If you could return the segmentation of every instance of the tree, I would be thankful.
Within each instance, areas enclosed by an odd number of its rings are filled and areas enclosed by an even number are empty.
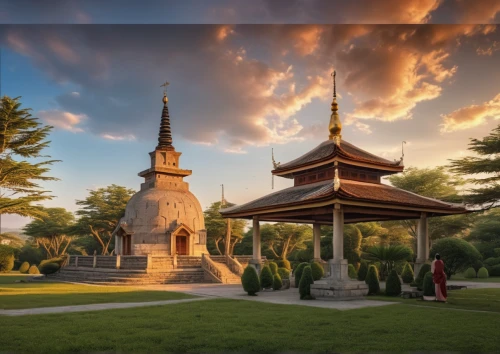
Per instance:
[[[361,247],[362,235],[360,229],[358,228],[358,224],[352,225],[353,224],[344,225],[343,246],[344,258],[348,260],[349,263],[354,264],[360,262]],[[320,242],[321,248],[321,257],[326,260],[333,258],[333,228],[330,226],[321,226],[321,238]]]
[[[461,178],[453,175],[446,171],[445,167],[441,166],[440,167],[420,169],[412,167],[406,169],[402,174],[389,176],[388,179],[391,184],[396,187],[405,190],[427,197],[445,201],[458,203],[463,201],[463,196],[459,195],[458,187],[462,186],[466,182]],[[469,227],[473,221],[473,217],[466,215],[455,215],[428,219],[429,237],[432,240],[441,238],[454,236],[460,233]],[[399,223],[405,226],[414,238],[417,234],[417,220],[404,220]]]
[[[71,237],[69,234],[70,229],[73,225],[75,220],[74,215],[63,208],[44,208],[43,211],[45,215],[39,219],[35,219],[24,227],[24,231],[27,235],[32,237],[38,247],[42,247],[45,251],[48,259],[58,257],[65,254],[71,242]]]
[[[411,249],[407,247],[400,245],[394,245],[392,246],[373,246],[363,253],[363,258],[368,259],[366,260],[376,261],[381,263],[381,270],[382,270],[380,275],[381,279],[385,279],[385,276],[389,274],[394,268],[396,263],[401,261],[408,260],[413,254]]]
[[[220,255],[224,254],[226,249],[227,230],[228,221],[224,219],[220,213],[221,207],[221,202],[215,202],[210,205],[210,207],[204,211],[205,224],[207,232],[208,249],[211,254],[216,253]],[[231,256],[234,252],[235,246],[242,241],[244,234],[244,229],[247,222],[243,219],[234,219],[229,223],[231,230],[230,236],[229,253]],[[235,205],[226,201],[225,206],[228,207]]]
[[[305,242],[312,239],[312,229],[309,225],[305,225],[285,223],[277,223],[275,224],[264,224],[261,228],[261,239],[263,244],[275,259],[287,259],[290,254],[294,251],[304,249],[306,248]]]
[[[13,99],[7,96],[3,96],[0,101],[0,214],[14,214],[36,218],[43,216],[43,210],[38,206],[33,205],[33,203],[53,198],[48,195],[49,191],[43,190],[37,182],[44,181],[57,180],[56,178],[47,176],[46,174],[49,170],[49,166],[58,160],[46,160],[47,155],[42,155],[42,151],[49,145],[50,141],[45,140],[53,127],[40,124],[37,118],[33,118],[30,113],[30,109],[22,108],[18,97]],[[14,157],[37,159],[37,162],[29,162],[24,160],[18,161]]]
[[[17,235],[18,234],[12,233],[2,233],[4,234],[0,234],[0,241],[14,248],[21,248],[25,243],[26,242]]]
[[[432,255],[439,253],[445,265],[445,271],[448,280],[452,275],[465,270],[469,267],[474,265],[481,260],[481,256],[478,250],[465,240],[457,238],[446,238],[439,240],[435,243],[430,251],[431,256]]]
[[[451,171],[460,175],[474,175],[476,178],[470,178],[466,181],[480,186],[480,187],[469,190],[469,194],[465,196],[466,203],[480,206],[484,209],[488,209],[494,206],[497,206],[500,199],[500,124],[487,136],[482,139],[471,139],[468,150],[480,156],[470,156],[455,160],[451,160],[450,167]]]
[[[107,187],[89,191],[89,196],[84,200],[77,200],[76,204],[83,207],[75,213],[80,217],[75,225],[72,229],[72,233],[80,236],[89,235],[93,237],[99,244],[101,248],[101,254],[105,255],[109,253],[109,247],[112,240],[111,236],[120,219],[124,214],[127,202],[135,192],[131,189],[113,184]]]
[[[484,259],[492,257],[496,257],[495,249],[500,247],[500,209],[495,208],[487,211],[483,214],[477,216],[476,221],[473,225],[468,236],[465,238],[469,241],[475,243],[475,246],[482,255]]]

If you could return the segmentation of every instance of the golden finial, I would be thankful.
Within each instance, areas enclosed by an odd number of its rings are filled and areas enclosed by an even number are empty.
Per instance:
[[[272,161],[274,169],[278,168],[280,164],[280,162],[276,162],[274,156],[274,150],[272,147]]]
[[[340,186],[340,179],[338,175],[338,169],[336,168],[335,167],[334,184],[334,190],[335,192],[339,190]]]
[[[163,103],[166,104],[167,104],[168,100],[167,93],[167,87],[169,84],[169,83],[167,80],[165,83],[160,86],[160,87],[164,87],[164,92]]]
[[[333,71],[331,75],[333,79],[333,97],[331,105],[331,110],[332,112],[329,125],[329,133],[330,131],[329,138],[330,140],[334,140],[336,145],[340,145],[342,125],[338,113],[338,105],[336,99],[336,71]]]

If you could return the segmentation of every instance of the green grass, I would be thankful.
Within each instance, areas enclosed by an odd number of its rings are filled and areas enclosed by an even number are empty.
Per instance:
[[[100,303],[133,302],[140,302],[166,300],[183,299],[191,298],[195,296],[181,293],[160,291],[147,291],[138,289],[133,287],[117,286],[94,286],[65,283],[47,282],[13,283],[17,278],[26,278],[22,275],[2,275],[0,278],[0,309],[23,309],[30,308],[59,306],[78,305]]]
[[[448,291],[447,303],[443,303],[430,301],[424,301],[420,299],[404,299],[400,297],[372,296],[367,297],[367,299],[372,300],[393,301],[403,303],[409,305],[438,307],[443,309],[450,308],[454,308],[471,310],[488,311],[496,312],[500,313],[500,289],[467,289],[463,290],[458,290]]]
[[[487,352],[497,352],[500,347],[500,340],[497,332],[500,325],[500,315],[413,307],[402,304],[346,311],[300,306],[280,305],[240,300],[217,299],[198,302],[141,308],[81,313],[27,316],[3,318],[0,322],[0,347],[3,351],[44,353],[81,352],[331,352],[377,352],[381,351],[404,352],[446,351]]]
[[[454,280],[461,281],[466,281],[482,283],[500,283],[500,277],[477,278],[466,278],[459,274],[457,275],[452,276],[451,280],[456,281]]]

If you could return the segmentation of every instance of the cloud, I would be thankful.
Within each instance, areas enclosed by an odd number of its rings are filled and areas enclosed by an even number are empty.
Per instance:
[[[441,115],[443,122],[441,126],[441,133],[447,133],[459,130],[462,130],[481,125],[485,123],[487,118],[491,118],[496,120],[500,119],[500,93],[491,100],[479,105],[472,105],[458,109],[446,115],[445,114]]]
[[[121,135],[105,134],[101,134],[101,137],[105,139],[115,141],[119,141],[126,140],[131,141],[136,139],[134,135],[130,134],[129,135],[125,135],[119,136]]]
[[[476,53],[479,55],[484,56],[492,56],[493,54],[493,52],[500,50],[500,42],[496,41],[492,42],[487,48],[483,48],[479,47],[476,49]]]
[[[500,2],[496,0],[477,0],[473,1],[463,0],[457,0],[457,2],[459,13],[459,18],[462,23],[472,23],[476,24],[485,23],[492,23],[500,12]]]
[[[84,114],[75,114],[68,112],[57,110],[43,110],[38,112],[38,114],[42,120],[43,120],[48,124],[60,129],[69,131],[75,133],[79,133],[85,131],[80,125],[89,118]]]

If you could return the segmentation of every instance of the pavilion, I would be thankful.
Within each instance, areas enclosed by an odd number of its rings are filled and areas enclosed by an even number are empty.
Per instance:
[[[311,285],[311,291],[315,296],[340,298],[364,295],[368,292],[365,283],[350,280],[347,274],[348,264],[343,254],[343,234],[344,224],[373,221],[418,219],[416,273],[429,258],[428,217],[466,213],[467,209],[462,205],[449,203],[425,197],[381,183],[381,177],[404,171],[403,159],[392,161],[376,156],[353,145],[343,139],[341,134],[342,126],[338,112],[334,72],[333,77],[333,97],[329,127],[329,138],[314,149],[287,163],[280,164],[273,161],[274,169],[272,175],[295,180],[293,186],[262,197],[248,203],[221,210],[223,217],[253,219],[253,258],[251,263],[260,271],[261,257],[260,222],[283,222],[313,224],[314,260],[320,260],[320,225],[333,225],[333,258],[329,262],[330,275],[327,279]]]

